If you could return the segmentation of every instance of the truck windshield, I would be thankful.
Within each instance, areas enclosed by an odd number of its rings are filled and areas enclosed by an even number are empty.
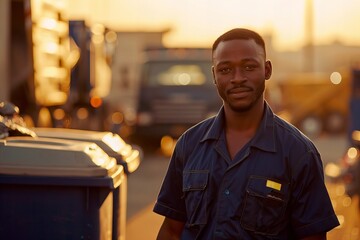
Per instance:
[[[145,85],[156,86],[162,85],[163,86],[178,86],[201,85],[211,83],[212,76],[211,73],[211,67],[212,63],[208,61],[195,61],[191,62],[148,62],[147,65],[144,82]]]

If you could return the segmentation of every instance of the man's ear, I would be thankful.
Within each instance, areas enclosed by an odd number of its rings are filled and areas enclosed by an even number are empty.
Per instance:
[[[270,60],[267,60],[265,63],[265,80],[271,79],[270,78],[272,74],[272,64]]]
[[[216,81],[215,72],[214,74],[215,69],[214,71],[214,67],[213,65],[211,69],[212,71],[213,80],[214,84],[218,83]]]

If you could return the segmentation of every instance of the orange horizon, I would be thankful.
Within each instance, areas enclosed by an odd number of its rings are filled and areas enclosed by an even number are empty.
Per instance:
[[[308,35],[305,24],[306,8],[305,1],[271,0],[254,0],[250,2],[243,3],[237,0],[184,0],[180,3],[173,0],[154,0],[150,2],[146,2],[139,0],[68,0],[68,6],[66,10],[70,19],[76,18],[86,19],[90,24],[95,22],[102,23],[116,31],[157,31],[170,30],[164,37],[164,45],[169,46],[209,46],[218,35],[227,30],[234,27],[248,27],[267,35],[272,34],[274,47],[280,50],[297,50],[306,44],[306,39]],[[307,0],[313,9],[312,33],[314,45],[329,44],[333,42],[340,42],[346,45],[360,45],[360,31],[354,31],[360,21],[360,15],[357,11],[360,7],[360,1],[350,0],[339,1],[335,0]]]

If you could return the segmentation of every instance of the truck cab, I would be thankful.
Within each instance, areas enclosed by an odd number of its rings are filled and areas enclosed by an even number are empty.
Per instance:
[[[142,66],[142,70],[138,98],[137,120],[135,125],[134,134],[135,138],[141,141],[143,146],[154,142],[158,143],[163,136],[169,136],[176,139],[187,129],[193,125],[217,113],[222,103],[218,95],[214,85],[211,70],[212,63],[211,58],[211,49],[167,49],[149,49],[145,51],[145,60]]]

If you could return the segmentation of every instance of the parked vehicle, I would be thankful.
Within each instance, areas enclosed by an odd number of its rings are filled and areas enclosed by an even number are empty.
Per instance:
[[[326,73],[309,73],[295,74],[280,83],[279,86],[282,96],[282,110],[278,114],[292,123],[300,129],[307,135],[311,137],[316,137],[323,133],[336,134],[343,133],[346,131],[348,123],[348,103],[350,95],[349,78],[346,73],[333,72],[331,75]]]
[[[163,48],[159,49],[149,49],[145,51],[146,59],[142,66],[142,73],[138,98],[137,120],[134,128],[134,136],[136,140],[147,141],[140,146],[145,146],[151,143],[160,143],[160,139],[166,135],[173,138],[177,138],[188,128],[206,118],[215,115],[221,106],[221,102],[214,86],[211,70],[211,49],[200,49],[196,48],[176,49]]]

